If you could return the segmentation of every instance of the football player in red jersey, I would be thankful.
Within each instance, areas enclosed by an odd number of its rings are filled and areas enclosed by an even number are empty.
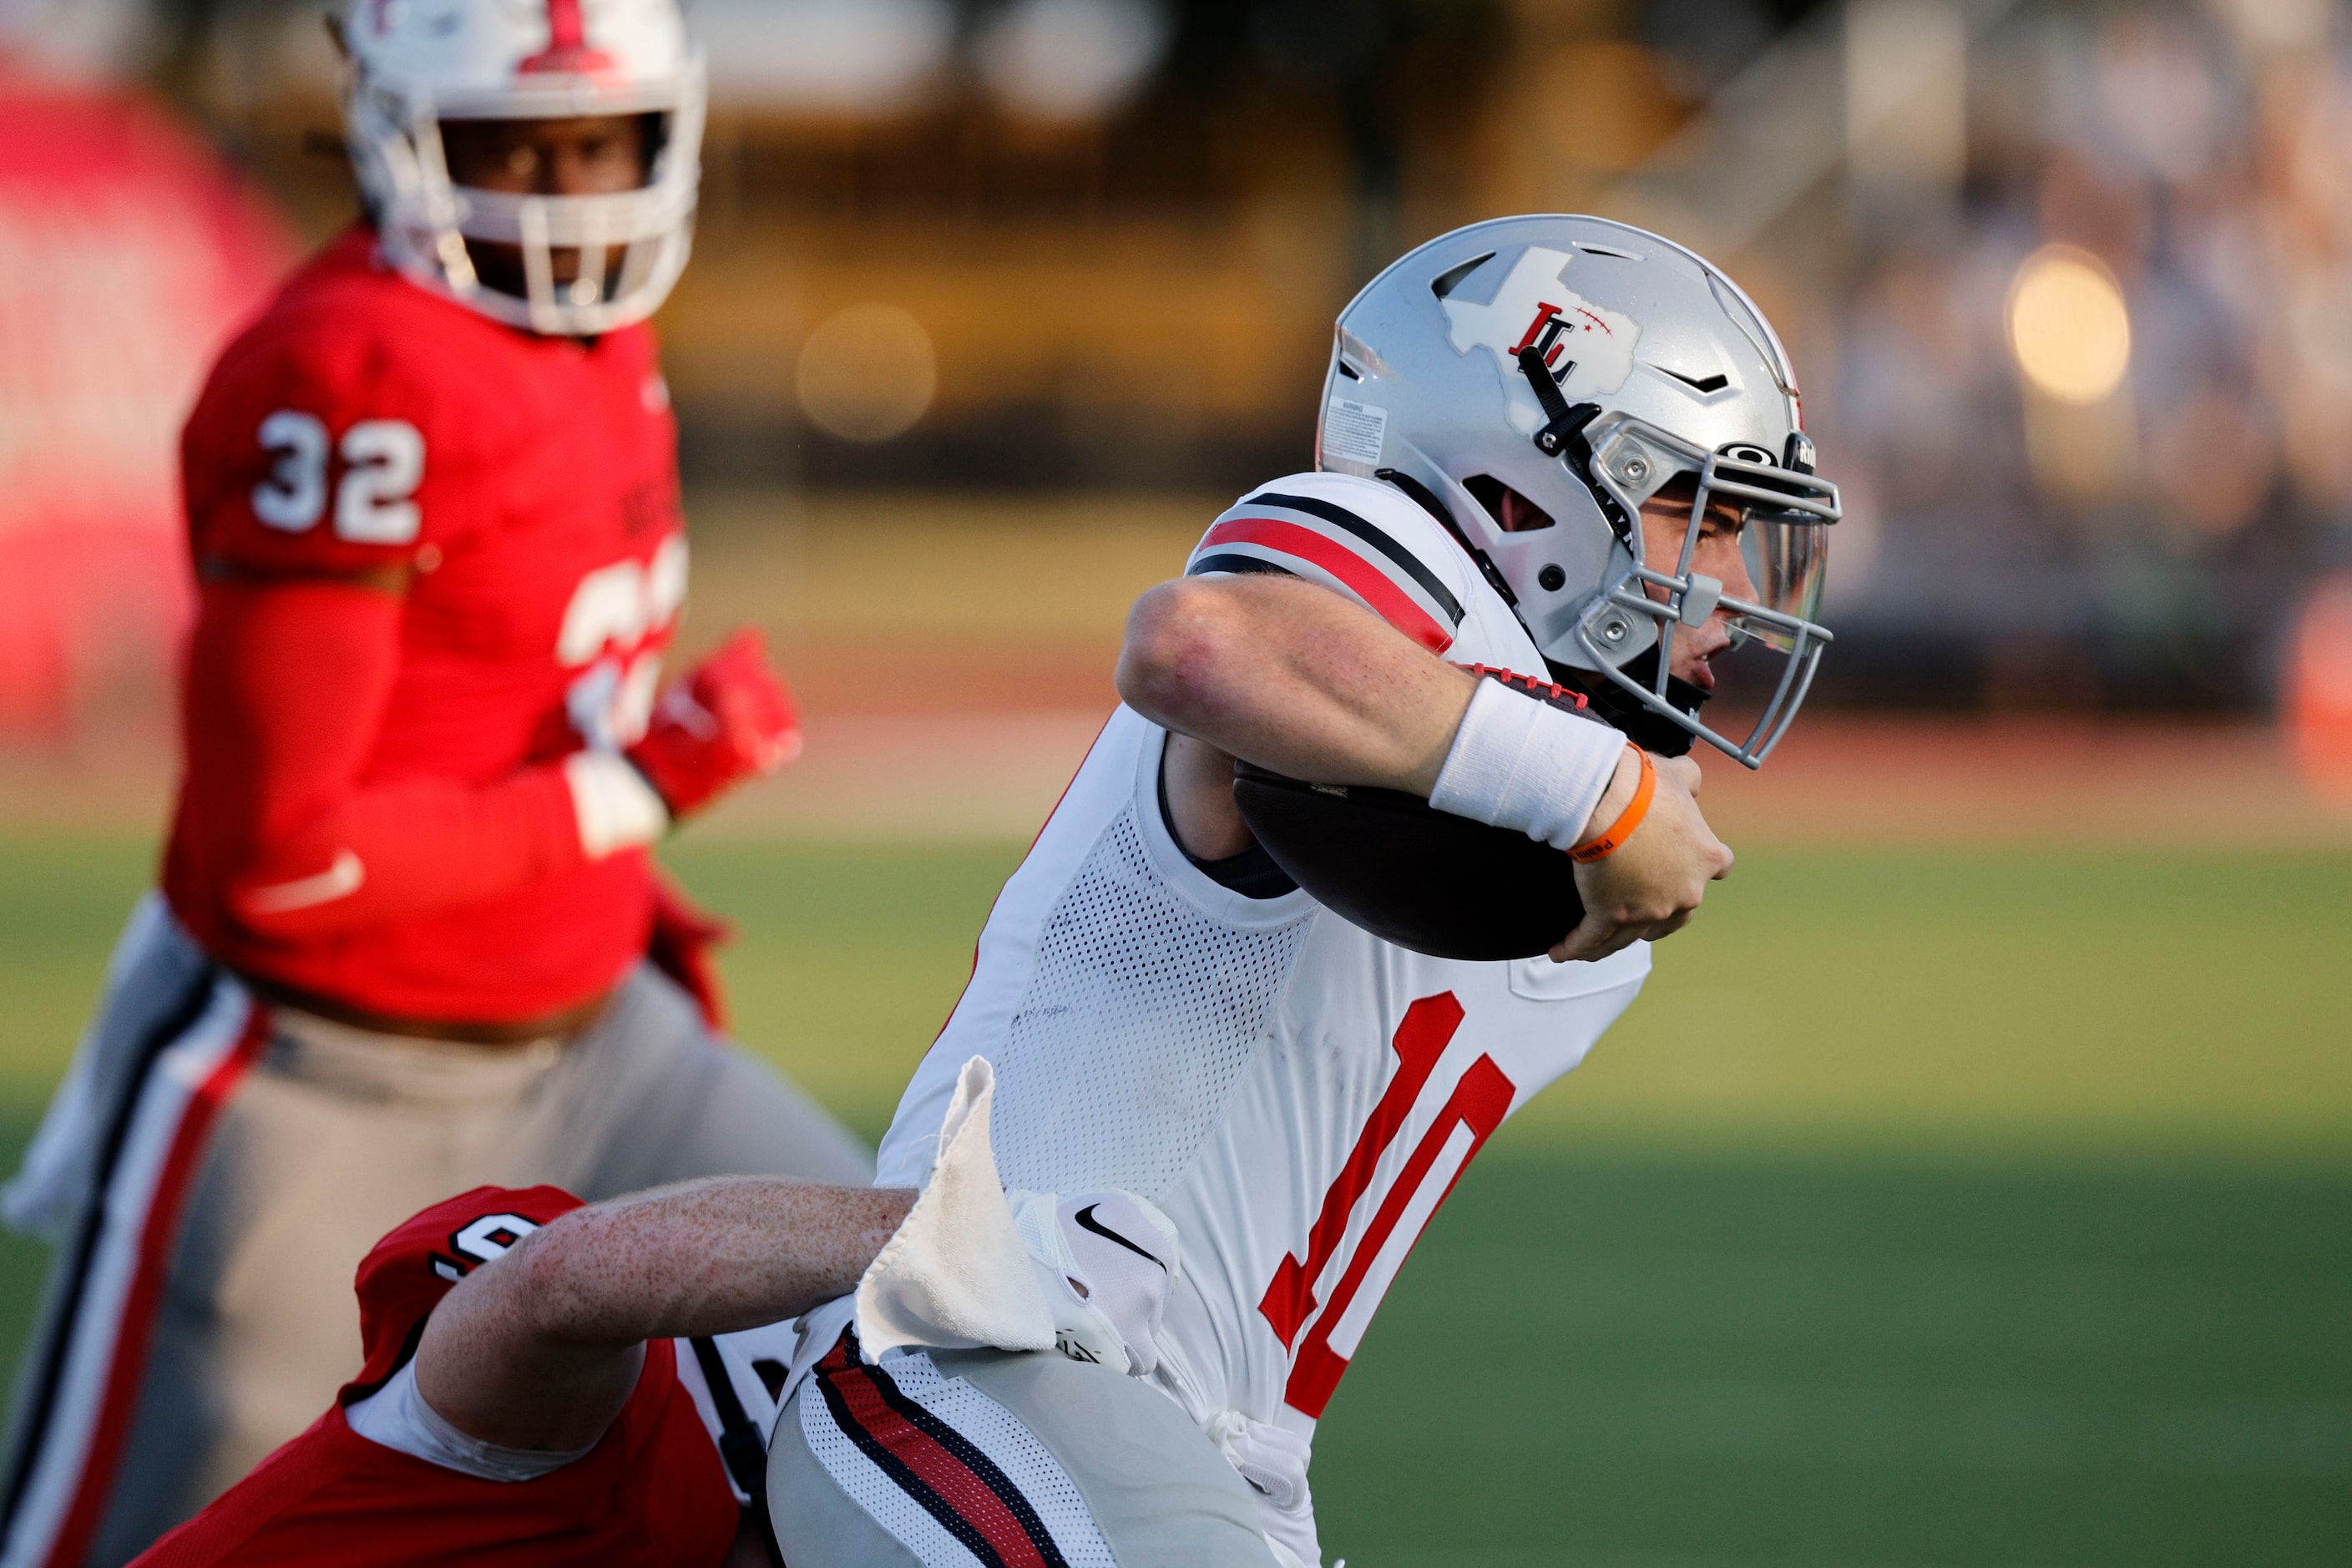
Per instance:
[[[764,1443],[774,1413],[755,1331],[852,1287],[908,1213],[913,1193],[753,1177],[704,1180],[586,1206],[561,1189],[483,1187],[431,1206],[382,1238],[358,1268],[356,1286],[364,1361],[321,1417],[137,1561],[158,1568],[277,1568],[296,1563],[381,1564],[486,1563],[681,1568],[765,1564]]]
[[[370,216],[307,266],[222,356],[184,431],[183,483],[200,605],[183,692],[184,768],[162,883],[123,935],[99,1016],[7,1201],[11,1218],[64,1243],[41,1329],[27,1356],[5,1494],[0,1565],[122,1563],[301,1427],[352,1371],[350,1274],[366,1240],[425,1204],[476,1184],[557,1184],[593,1198],[700,1175],[742,1172],[862,1182],[871,1158],[821,1110],[719,1037],[701,950],[711,929],[664,894],[646,849],[674,821],[797,748],[793,708],[751,639],[737,639],[667,689],[660,671],[687,584],[673,425],[646,317],[684,265],[697,181],[702,72],[673,0],[455,0],[432,7],[357,0],[340,21],[351,65],[346,122]]]

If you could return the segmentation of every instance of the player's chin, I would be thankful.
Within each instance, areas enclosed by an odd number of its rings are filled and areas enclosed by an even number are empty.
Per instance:
[[[1712,692],[1717,687],[1717,675],[1712,667],[1712,659],[1730,647],[1731,637],[1717,622],[1711,621],[1698,632],[1678,638],[1669,668],[1672,676],[1706,692]]]
[[[528,293],[527,277],[520,247],[514,245],[469,239],[466,242],[467,256],[480,286],[496,292],[524,299]],[[569,280],[559,277],[558,282]]]
[[[1674,677],[1704,691],[1712,693],[1717,684],[1717,678],[1711,664],[1711,653],[1678,654],[1670,664],[1670,672]]]

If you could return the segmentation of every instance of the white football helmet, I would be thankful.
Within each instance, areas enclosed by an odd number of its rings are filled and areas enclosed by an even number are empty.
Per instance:
[[[1444,521],[1516,612],[1556,674],[1652,749],[1685,750],[1696,735],[1753,768],[1771,751],[1801,703],[1831,634],[1817,622],[1829,526],[1841,516],[1837,488],[1817,478],[1790,362],[1764,317],[1729,279],[1692,252],[1643,230],[1590,216],[1547,216],[1498,219],[1462,228],[1412,250],[1370,282],[1340,314],[1318,428],[1319,466],[1396,483]],[[1735,646],[1758,643],[1786,657],[1775,691],[1743,741],[1724,737],[1696,717],[1704,693],[1669,676],[1676,630],[1703,626],[1719,608],[1728,613]],[[1720,582],[1692,570],[1709,500],[1732,500],[1748,518],[1741,540],[1757,600],[1726,597]],[[1696,488],[1678,560],[1645,560],[1638,515],[1643,503],[1685,473]],[[1500,513],[1507,488],[1549,521],[1507,531]]]
[[[662,303],[688,261],[698,189],[706,91],[703,58],[688,37],[677,0],[349,0],[341,19],[349,60],[344,105],[348,143],[386,257],[407,276],[499,321],[548,334],[593,335],[645,319]],[[516,195],[454,185],[444,160],[440,126],[446,120],[543,119],[639,114],[657,117],[646,184],[633,192],[580,196]],[[520,247],[527,294],[519,297],[484,283],[467,252],[467,239]],[[578,250],[579,277],[559,283],[551,253]]]

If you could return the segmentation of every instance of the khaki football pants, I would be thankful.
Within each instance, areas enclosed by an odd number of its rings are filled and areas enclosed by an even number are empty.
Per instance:
[[[688,996],[648,966],[625,982],[599,1018],[572,1038],[487,1047],[377,1035],[278,1006],[265,1009],[245,1068],[205,1127],[168,1103],[150,1110],[135,1080],[113,1092],[135,1097],[115,1163],[127,1166],[173,1115],[196,1152],[158,1289],[93,1289],[68,1279],[79,1264],[101,1285],[110,1243],[68,1245],[19,1383],[53,1365],[47,1399],[18,1396],[11,1529],[0,1564],[48,1563],[40,1499],[103,1488],[87,1563],[123,1564],[320,1416],[362,1363],[353,1274],[374,1241],[425,1206],[478,1185],[559,1185],[589,1201],[698,1175],[772,1173],[860,1185],[872,1178],[872,1154],[839,1123],[764,1063],[711,1033]],[[68,1450],[104,1407],[108,1370],[137,1369],[133,1397],[112,1396],[131,1416],[110,1478],[70,1472],[87,1458]],[[170,1225],[169,1204],[142,1215],[119,1192],[95,1217],[95,1230]],[[211,1013],[198,1006],[190,1037],[252,1005],[233,979],[220,979]],[[158,971],[187,972],[186,938],[165,921]],[[173,1052],[144,1073],[149,1099],[169,1100]],[[124,953],[108,1005],[138,984],[138,954]],[[145,1341],[144,1368],[123,1352]],[[41,1444],[58,1435],[43,1476]]]

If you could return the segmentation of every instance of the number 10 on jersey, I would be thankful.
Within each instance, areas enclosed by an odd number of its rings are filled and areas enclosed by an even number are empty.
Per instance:
[[[1260,1310],[1294,1357],[1285,1402],[1310,1417],[1320,1417],[1389,1283],[1468,1163],[1509,1111],[1516,1088],[1488,1055],[1482,1054],[1454,1083],[1448,1099],[1391,1179],[1382,1186],[1378,1173],[1384,1156],[1409,1124],[1465,1015],[1456,996],[1448,991],[1411,1004],[1392,1039],[1399,1065],[1325,1198],[1309,1237],[1307,1259],[1286,1256],[1261,1302]],[[1349,1250],[1340,1253],[1351,1218],[1362,1199],[1377,1193],[1375,1212]],[[1318,1302],[1315,1285],[1336,1268],[1339,1276],[1328,1300]]]

